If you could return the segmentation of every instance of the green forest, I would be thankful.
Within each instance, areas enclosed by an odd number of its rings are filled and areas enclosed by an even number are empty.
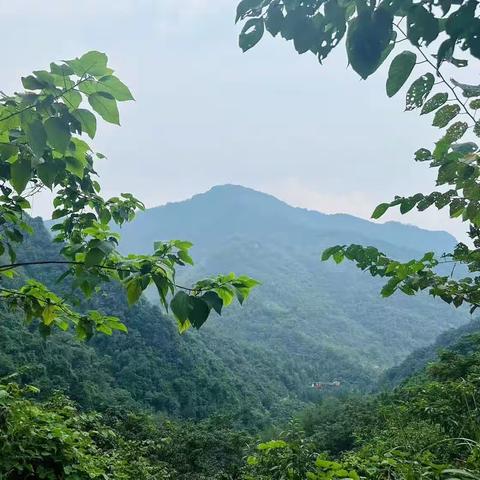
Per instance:
[[[388,99],[405,90],[405,111],[417,111],[442,133],[432,146],[417,148],[413,158],[431,168],[434,192],[399,195],[375,207],[369,220],[341,212],[327,214],[290,205],[274,196],[236,184],[220,184],[184,200],[163,205],[112,189],[101,163],[112,160],[99,151],[135,100],[130,88],[112,68],[106,52],[91,49],[70,60],[57,60],[20,78],[22,91],[0,92],[0,480],[160,480],[164,479],[205,480],[480,480],[480,325],[476,314],[480,303],[480,137],[480,85],[456,80],[474,72],[480,58],[479,0],[243,0],[237,4],[238,46],[244,54],[269,35],[292,42],[297,54],[306,54],[326,70],[332,51],[345,50],[349,67],[363,80],[385,73],[384,86]],[[377,221],[398,207],[400,215],[446,209],[448,218],[460,221],[466,234],[459,240],[445,230],[429,230],[396,221]],[[177,161],[175,174],[180,186],[184,176]],[[47,201],[48,219],[36,214]],[[388,130],[393,144],[397,135],[393,124]],[[137,155],[134,168],[141,168],[143,155]],[[355,133],[343,131],[346,145]],[[158,179],[169,169],[158,165]],[[402,177],[407,193],[412,181]],[[329,119],[318,117],[318,129]]]

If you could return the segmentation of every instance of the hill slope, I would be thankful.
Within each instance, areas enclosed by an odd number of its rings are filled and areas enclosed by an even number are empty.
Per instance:
[[[182,336],[178,334],[176,325],[155,306],[143,301],[132,308],[127,307],[124,294],[114,285],[109,285],[87,305],[120,317],[129,328],[128,335],[116,333],[111,337],[98,335],[88,343],[80,343],[68,334],[56,333],[44,341],[33,326],[27,327],[18,316],[0,309],[0,378],[18,371],[23,382],[39,386],[45,396],[56,390],[64,391],[84,408],[103,410],[113,408],[146,408],[171,415],[199,419],[216,413],[231,414],[233,424],[245,427],[258,428],[274,419],[286,418],[295,409],[301,408],[311,391],[305,386],[314,373],[312,366],[304,365],[299,369],[295,358],[282,358],[278,353],[223,337],[211,330],[206,337],[192,331]],[[59,245],[52,243],[41,221],[33,220],[35,235],[24,243],[19,260],[57,259]],[[325,364],[331,369],[335,366],[345,377],[365,385],[369,378],[364,370],[335,352],[325,352]],[[23,272],[28,277],[36,277],[55,289],[62,288],[54,283],[63,267],[37,267],[27,267]]]
[[[448,251],[456,243],[454,238],[445,232],[432,232],[394,222],[378,224],[347,215],[328,215],[292,207],[271,196],[243,187],[227,185],[217,187],[183,202],[174,203],[142,212],[133,223],[122,228],[122,246],[125,251],[144,252],[149,250],[154,240],[174,238],[188,239],[194,242],[193,254],[197,263],[194,275],[233,271],[250,275],[261,281],[262,285],[242,312],[234,311],[221,320],[212,321],[200,335],[207,341],[214,328],[225,339],[234,339],[239,344],[247,344],[268,351],[276,351],[282,356],[297,356],[299,370],[305,365],[313,366],[319,380],[342,376],[324,363],[329,355],[324,352],[335,352],[368,368],[380,370],[394,365],[415,349],[430,344],[443,330],[460,325],[468,320],[465,314],[424,296],[414,298],[398,295],[388,299],[379,298],[379,283],[347,264],[339,266],[320,262],[319,255],[325,247],[340,243],[357,243],[373,245],[398,258],[412,258],[431,250]]]

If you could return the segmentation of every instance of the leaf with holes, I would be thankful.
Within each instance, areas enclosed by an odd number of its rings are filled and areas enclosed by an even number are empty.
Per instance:
[[[445,135],[451,143],[458,141],[465,133],[469,125],[465,122],[456,122],[450,126],[447,130],[446,135]]]
[[[418,108],[422,106],[426,98],[429,94],[434,84],[435,79],[432,73],[426,73],[413,82],[406,94],[406,110],[412,110]]]
[[[450,121],[457,116],[460,111],[460,106],[456,104],[450,105],[445,105],[438,110],[435,114],[434,119],[432,125],[441,128],[447,126]]]
[[[434,95],[423,105],[421,112],[421,115],[430,113],[438,108],[444,104],[448,99],[448,94],[446,93],[438,93]]]
[[[264,33],[264,20],[261,18],[255,18],[247,21],[244,26],[240,34],[239,39],[239,45],[243,52],[245,52],[250,49],[258,43],[261,39]]]

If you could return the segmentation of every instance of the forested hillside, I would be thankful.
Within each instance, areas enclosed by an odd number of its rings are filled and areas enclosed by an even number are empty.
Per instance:
[[[448,330],[440,335],[432,344],[414,351],[402,362],[386,371],[382,376],[379,383],[381,388],[388,388],[395,387],[424,369],[428,363],[435,360],[439,352],[453,348],[456,344],[462,344],[462,338],[476,332],[480,331],[480,321],[476,319],[457,328]]]
[[[299,371],[306,365],[313,367],[313,379],[352,381],[337,364],[334,352],[347,359],[359,362],[372,372],[393,366],[414,350],[429,344],[443,331],[468,321],[468,314],[421,296],[414,298],[397,295],[385,300],[379,296],[380,282],[368,280],[351,265],[334,266],[320,262],[321,251],[330,245],[352,242],[374,246],[396,257],[408,260],[433,249],[440,253],[450,250],[456,241],[448,233],[427,231],[397,223],[377,224],[347,215],[328,215],[292,207],[271,196],[244,187],[227,185],[218,187],[185,201],[147,210],[139,214],[135,220],[121,229],[122,239],[121,247],[126,251],[145,252],[157,238],[189,238],[194,244],[192,251],[196,259],[196,269],[188,273],[193,276],[218,271],[243,271],[262,282],[262,287],[253,293],[248,306],[241,311],[233,310],[222,319],[211,321],[199,335],[207,341],[214,331],[225,339],[234,339],[237,343],[253,345],[260,349],[296,356]]]
[[[112,407],[145,408],[180,417],[203,418],[214,413],[230,415],[233,423],[243,427],[257,429],[269,424],[272,418],[286,418],[306,401],[313,397],[308,384],[316,376],[318,366],[299,362],[297,357],[284,357],[279,352],[236,341],[212,330],[205,336],[193,331],[180,336],[173,320],[160,312],[159,308],[144,301],[129,308],[118,287],[108,284],[88,305],[116,315],[124,321],[129,330],[128,334],[117,333],[112,336],[97,336],[87,343],[80,343],[68,333],[56,333],[44,341],[32,327],[24,327],[21,315],[3,312],[0,327],[0,378],[19,371],[22,381],[40,387],[43,396],[48,396],[55,390],[63,391],[85,408],[98,410]],[[53,260],[58,258],[58,244],[52,243],[41,221],[33,220],[35,234],[24,245],[20,259],[31,261],[41,257]],[[333,350],[323,352],[326,368],[337,372],[353,384],[365,387],[370,380],[367,372]],[[23,275],[35,276],[55,289],[61,288],[54,282],[64,269],[58,266],[43,267],[32,266],[24,268]],[[68,292],[68,285],[63,284],[62,291]]]

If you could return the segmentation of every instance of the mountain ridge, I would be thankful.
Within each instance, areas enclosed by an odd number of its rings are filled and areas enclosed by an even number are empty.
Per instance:
[[[427,251],[446,252],[456,244],[454,237],[445,232],[433,232],[395,222],[377,223],[344,214],[331,215],[291,206],[271,195],[241,186],[223,185],[180,202],[171,203],[141,212],[133,222],[121,228],[123,252],[146,253],[155,240],[186,239],[194,243],[192,253],[197,266],[180,275],[183,282],[214,273],[234,272],[251,276],[263,282],[242,311],[235,309],[224,318],[210,320],[204,329],[207,333],[213,328],[238,342],[252,343],[262,348],[276,349],[286,355],[295,351],[307,354],[316,348],[333,348],[370,369],[385,369],[403,360],[409,353],[434,341],[435,337],[446,329],[456,327],[467,321],[463,314],[422,294],[414,298],[396,295],[388,299],[380,299],[381,280],[368,277],[347,262],[338,266],[320,261],[321,251],[331,245],[353,243],[373,245],[395,258],[406,260],[421,256]]]

